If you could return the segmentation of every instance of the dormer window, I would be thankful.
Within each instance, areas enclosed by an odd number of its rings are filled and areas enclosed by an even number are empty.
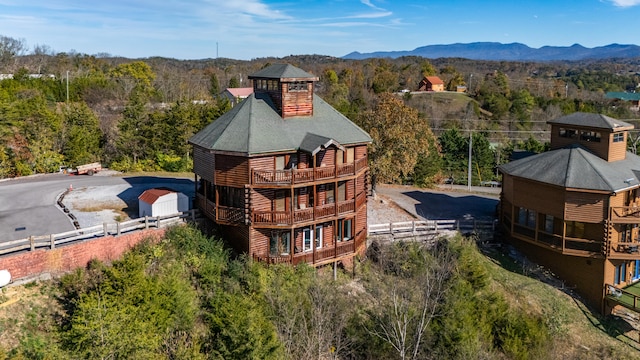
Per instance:
[[[600,142],[601,140],[601,134],[600,132],[590,131],[581,131],[581,139],[582,141],[595,142]]]
[[[307,91],[307,82],[303,82],[299,81],[298,82],[294,82],[288,83],[288,90],[289,92],[296,91]]]
[[[576,138],[577,136],[577,131],[574,129],[559,128],[559,135],[560,137],[569,138]]]
[[[278,81],[276,80],[261,79],[257,79],[256,81],[255,79],[256,85],[256,90],[274,91],[278,90]]]
[[[613,133],[613,142],[623,142],[624,140],[624,134],[623,132]]]

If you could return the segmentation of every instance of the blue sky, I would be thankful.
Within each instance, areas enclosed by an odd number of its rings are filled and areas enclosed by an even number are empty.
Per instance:
[[[260,57],[311,54],[342,56],[353,51],[365,52],[410,50],[427,45],[488,41],[506,43],[518,42],[536,48],[546,45],[567,46],[577,43],[587,47],[604,46],[612,43],[639,44],[637,26],[640,15],[640,0],[543,0],[539,1],[415,0],[181,0],[0,0],[0,35],[25,40],[31,51],[34,45],[47,45],[56,52],[103,53],[134,58],[161,56],[179,59],[196,59],[222,57],[247,60]]]

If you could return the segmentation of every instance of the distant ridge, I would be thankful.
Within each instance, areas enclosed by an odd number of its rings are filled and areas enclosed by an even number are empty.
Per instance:
[[[368,53],[353,52],[344,56],[343,59],[353,59],[357,60],[371,58],[396,58],[404,56],[417,56],[434,59],[439,58],[464,58],[474,60],[535,61],[578,60],[620,58],[633,58],[640,57],[640,47],[636,45],[630,45],[612,44],[600,47],[588,48],[578,44],[566,47],[554,46],[545,46],[536,49],[520,43],[505,44],[494,42],[476,42],[467,44],[459,43],[444,45],[431,45],[420,47],[410,51],[383,51]]]

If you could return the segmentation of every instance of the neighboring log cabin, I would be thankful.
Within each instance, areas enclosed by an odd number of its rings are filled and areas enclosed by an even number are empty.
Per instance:
[[[196,203],[206,216],[215,222],[227,241],[236,251],[248,254],[257,260],[269,263],[306,263],[316,266],[350,259],[365,250],[367,229],[367,205],[368,181],[367,144],[372,141],[368,134],[314,94],[314,83],[319,78],[289,64],[274,64],[248,76],[253,85],[253,94],[191,138],[190,142],[194,147],[194,169],[197,185]]]
[[[547,122],[551,125],[551,150],[502,165],[503,183],[500,210],[501,225],[508,239],[523,251],[526,256],[550,269],[582,295],[588,302],[606,312],[619,303],[611,294],[617,292],[619,298],[623,288],[640,280],[640,255],[639,248],[640,200],[639,195],[640,157],[627,151],[627,133],[635,127],[631,124],[598,114],[576,113]]]

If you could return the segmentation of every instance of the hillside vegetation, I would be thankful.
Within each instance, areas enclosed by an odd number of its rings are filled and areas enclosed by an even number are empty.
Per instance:
[[[315,269],[305,266],[265,266],[243,258],[231,259],[219,240],[205,237],[195,228],[181,226],[171,229],[160,243],[143,243],[112,264],[96,262],[56,280],[35,282],[3,289],[0,298],[0,359],[79,359],[83,358],[206,359],[516,359],[629,359],[638,357],[637,344],[624,336],[622,326],[609,320],[604,324],[579,302],[550,285],[506,269],[516,263],[498,252],[480,253],[474,242],[463,238],[443,239],[430,247],[414,242],[372,247],[366,259],[357,260],[354,271],[339,271],[337,279],[333,279],[331,269]]]

